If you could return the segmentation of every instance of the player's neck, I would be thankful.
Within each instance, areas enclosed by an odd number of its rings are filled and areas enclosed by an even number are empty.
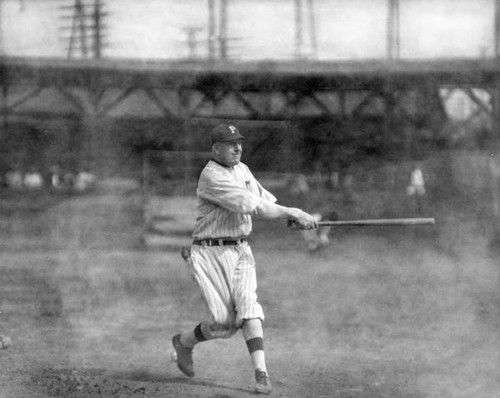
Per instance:
[[[220,165],[225,168],[229,168],[231,169],[235,166],[233,165],[227,165],[222,162],[219,160],[212,156],[210,159],[216,163]]]

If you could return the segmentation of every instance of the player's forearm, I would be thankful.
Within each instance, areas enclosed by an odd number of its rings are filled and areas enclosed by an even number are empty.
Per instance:
[[[257,206],[255,211],[257,215],[263,218],[270,219],[296,219],[300,216],[301,210],[297,208],[286,207],[266,200],[262,200]]]

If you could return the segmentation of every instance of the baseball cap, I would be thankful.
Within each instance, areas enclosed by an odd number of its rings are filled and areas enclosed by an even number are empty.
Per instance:
[[[244,138],[236,127],[232,125],[226,124],[221,124],[211,130],[210,134],[210,138],[211,144],[218,142],[228,142],[236,140],[242,140],[246,139]]]

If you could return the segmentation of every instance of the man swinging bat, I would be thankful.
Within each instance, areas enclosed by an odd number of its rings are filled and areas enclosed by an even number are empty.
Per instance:
[[[328,222],[322,221],[298,208],[285,207],[276,203],[276,198],[261,186],[241,159],[243,137],[235,126],[223,124],[213,129],[210,134],[212,147],[211,158],[202,171],[199,180],[197,190],[198,204],[192,246],[184,249],[181,253],[209,308],[210,317],[190,330],[174,335],[172,339],[173,357],[179,369],[188,377],[194,377],[193,349],[197,344],[215,339],[232,337],[240,328],[248,349],[254,369],[256,393],[270,394],[272,389],[265,358],[263,332],[264,311],[257,300],[257,287],[255,261],[247,239],[252,230],[252,216],[268,219],[286,219],[290,227],[306,231],[316,229],[323,223],[323,228],[329,228]]]
[[[213,129],[210,134],[212,147],[211,158],[202,171],[199,180],[197,190],[198,204],[192,246],[182,252],[191,274],[199,286],[210,311],[210,317],[190,330],[174,335],[172,342],[174,350],[173,355],[179,369],[189,378],[195,375],[192,355],[193,349],[199,343],[221,338],[229,338],[241,329],[254,369],[256,393],[270,394],[272,389],[265,358],[263,332],[264,312],[257,299],[257,287],[255,261],[247,239],[252,230],[252,216],[268,219],[293,220],[299,228],[312,229],[318,226],[316,219],[300,209],[282,206],[276,203],[276,198],[261,186],[252,174],[247,166],[241,162],[243,137],[235,126],[223,124]]]

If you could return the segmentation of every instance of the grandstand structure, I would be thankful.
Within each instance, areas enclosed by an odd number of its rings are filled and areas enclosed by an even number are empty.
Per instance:
[[[196,36],[200,28],[190,27],[189,54],[186,59],[161,61],[106,58],[103,49],[106,1],[77,1],[67,8],[72,23],[65,27],[70,30],[66,58],[10,57],[4,54],[0,59],[0,115],[4,124],[25,114],[43,117],[59,114],[87,120],[89,128],[96,128],[100,120],[108,116],[131,115],[139,109],[134,104],[140,101],[145,116],[151,115],[183,121],[187,127],[192,119],[279,120],[292,120],[312,118],[327,118],[343,120],[365,114],[412,125],[421,125],[447,116],[444,101],[459,90],[473,106],[472,118],[480,114],[492,121],[492,135],[498,138],[500,114],[500,0],[493,1],[492,25],[494,32],[489,45],[493,50],[490,56],[441,59],[401,59],[400,0],[387,1],[386,57],[382,59],[324,61],[316,59],[317,47],[313,0],[294,0],[295,16],[294,58],[289,60],[242,61],[231,58],[228,44],[232,39],[227,28],[228,0],[210,0],[207,25],[209,36],[206,43],[209,50],[206,58],[195,56]]]
[[[205,58],[195,53],[197,27],[191,27],[190,51],[187,58],[172,60],[116,59],[105,56],[100,46],[102,34],[73,30],[67,55],[80,52],[80,56],[56,57],[24,57],[3,55],[0,59],[0,122],[4,127],[22,120],[33,122],[61,118],[76,120],[78,141],[84,145],[84,154],[89,159],[99,159],[103,149],[101,138],[109,127],[109,120],[154,118],[164,120],[166,125],[180,129],[181,146],[173,149],[177,151],[193,151],[193,126],[210,127],[223,120],[230,120],[236,123],[296,123],[305,121],[329,123],[339,126],[358,120],[376,120],[381,141],[426,129],[432,134],[441,130],[446,121],[455,116],[448,103],[459,93],[462,105],[462,123],[486,120],[487,139],[498,142],[500,138],[500,0],[493,0],[493,33],[490,45],[494,50],[486,56],[415,59],[401,58],[400,25],[400,0],[389,0],[386,33],[386,57],[376,59],[344,60],[316,60],[317,44],[312,16],[313,1],[296,1],[294,58],[286,60],[238,60],[230,56],[230,38],[225,20],[228,1],[210,1],[208,52]],[[83,14],[75,12],[79,23],[86,23]],[[100,0],[94,10],[101,10],[106,2]],[[89,42],[83,42],[86,37],[94,38]]]
[[[500,79],[500,64],[497,59],[403,60],[324,62],[306,60],[290,62],[270,62],[192,61],[154,62],[127,60],[92,59],[78,60],[20,58],[4,57],[0,59],[0,84],[2,88],[1,118],[4,125],[10,119],[25,115],[45,117],[59,113],[79,118],[105,117],[121,107],[121,113],[127,113],[126,103],[140,96],[142,107],[147,108],[157,116],[188,121],[194,118],[271,121],[322,118],[344,119],[374,113],[391,120],[397,117],[410,124],[422,122],[444,112],[442,89],[459,90],[466,94],[477,107],[477,112],[488,116],[495,126],[494,134],[498,136]],[[49,110],[35,109],[43,94],[49,91],[51,98],[58,97],[62,107]],[[474,89],[480,89],[489,94],[485,97],[476,96]]]
[[[206,58],[196,55],[196,33],[200,28],[190,27],[189,54],[186,59],[158,61],[107,58],[103,49],[106,1],[77,0],[66,12],[67,57],[15,57],[4,55],[0,58],[0,117],[3,124],[26,116],[45,119],[60,116],[84,120],[85,134],[91,137],[98,134],[100,121],[108,117],[151,116],[182,121],[188,136],[190,122],[195,119],[220,119],[273,121],[313,119],[343,120],[374,116],[387,121],[387,130],[382,134],[391,134],[392,123],[419,126],[428,125],[447,118],[445,101],[458,92],[467,99],[472,110],[465,118],[485,117],[491,123],[491,136],[498,139],[500,120],[500,0],[494,0],[492,16],[493,36],[488,44],[494,50],[487,56],[441,59],[401,59],[400,0],[387,1],[386,58],[380,59],[325,61],[316,59],[317,47],[313,0],[295,0],[295,57],[289,60],[241,61],[230,57],[230,36],[227,25],[228,0],[209,0],[207,52]]]

